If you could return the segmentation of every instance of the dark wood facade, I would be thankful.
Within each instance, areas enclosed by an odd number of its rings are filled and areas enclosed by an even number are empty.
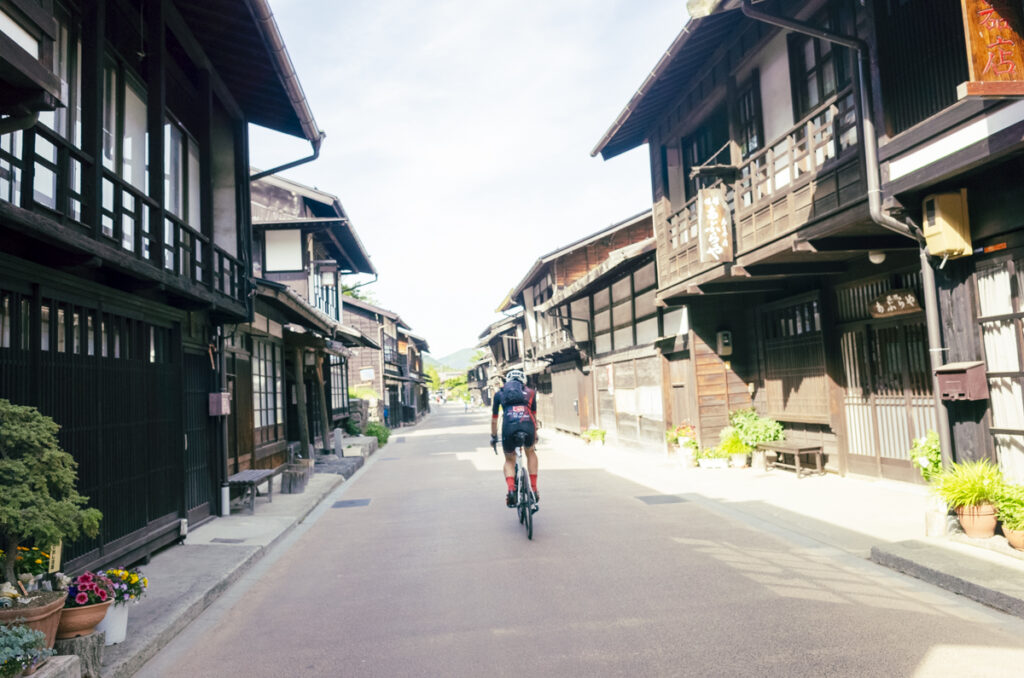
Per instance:
[[[221,390],[220,339],[223,324],[246,321],[252,311],[249,280],[247,123],[251,122],[301,135],[300,113],[287,96],[274,63],[287,55],[269,52],[248,5],[164,0],[146,3],[129,0],[29,3],[15,0],[7,6],[32,5],[17,17],[35,17],[42,41],[39,64],[50,71],[45,79],[1,40],[4,129],[0,139],[0,347],[0,396],[38,407],[61,425],[60,442],[79,462],[80,489],[104,515],[99,538],[67,545],[65,569],[71,571],[137,559],[180,537],[180,521],[199,522],[217,513],[225,463],[220,421],[208,412],[208,394]],[[267,76],[267,88],[257,91],[248,79],[234,77],[229,64],[246,50],[253,71]],[[209,40],[203,20],[214,15],[238,30],[235,41]],[[10,79],[36,82],[29,94],[9,88]],[[58,83],[59,103],[47,98],[48,80]]]

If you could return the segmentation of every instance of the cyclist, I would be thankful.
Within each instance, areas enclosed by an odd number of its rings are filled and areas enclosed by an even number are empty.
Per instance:
[[[536,433],[536,392],[526,386],[526,378],[524,372],[515,368],[506,374],[504,386],[495,394],[492,405],[491,444],[496,445],[499,406],[502,410],[502,445],[505,456],[504,473],[507,486],[506,504],[509,508],[516,506],[515,485],[515,448],[513,437],[515,433],[520,432],[526,434],[525,451],[529,476],[532,490],[538,502],[537,484],[538,462],[535,451]]]

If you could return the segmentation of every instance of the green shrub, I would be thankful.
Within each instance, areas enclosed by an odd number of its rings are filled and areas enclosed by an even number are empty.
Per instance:
[[[380,395],[372,387],[364,386],[358,386],[356,387],[350,387],[348,392],[351,399],[368,400],[380,400]]]
[[[741,441],[749,448],[753,449],[760,443],[782,440],[784,436],[783,427],[779,422],[769,417],[760,417],[752,407],[735,411],[730,414],[730,427],[736,431]]]
[[[9,678],[21,674],[22,670],[37,664],[39,660],[50,656],[55,653],[52,649],[44,648],[45,642],[45,636],[41,631],[30,629],[24,626],[13,625],[11,626],[0,626],[0,678]]]
[[[953,463],[951,467],[935,476],[934,488],[937,494],[944,499],[948,507],[954,509],[967,506],[976,506],[987,502],[996,503],[1005,490],[1001,471],[987,460],[982,460],[965,462],[961,464]]]
[[[96,508],[86,508],[89,499],[77,493],[77,464],[71,455],[60,448],[57,437],[59,426],[50,418],[43,415],[35,408],[15,405],[4,399],[0,399],[0,547],[6,554],[17,554],[22,542],[45,546],[76,538],[82,533],[93,537],[98,534],[101,513]],[[0,581],[16,582],[15,558],[7,558]]]
[[[730,426],[722,429],[720,433],[720,443],[718,448],[721,452],[721,456],[728,457],[734,454],[747,454],[751,451],[752,447],[745,442],[741,437],[739,430],[734,427]]]
[[[606,436],[607,430],[595,428],[589,428],[580,435],[588,442],[599,442],[604,443]]]
[[[726,459],[730,457],[730,453],[724,450],[719,446],[714,447],[709,447],[702,450],[698,449],[695,453],[695,459]]]
[[[924,480],[930,483],[941,471],[941,451],[938,434],[934,430],[929,430],[925,437],[914,439],[909,455],[915,467],[919,469]]]
[[[371,422],[367,424],[365,432],[366,435],[376,437],[380,446],[385,445],[391,433],[391,430],[383,424],[378,422]]]
[[[344,429],[346,433],[351,436],[361,435],[361,432],[357,423],[352,417],[350,417],[344,420]]]
[[[1017,531],[1024,531],[1024,487],[1015,485],[1004,485],[996,501],[998,517],[1004,528]]]

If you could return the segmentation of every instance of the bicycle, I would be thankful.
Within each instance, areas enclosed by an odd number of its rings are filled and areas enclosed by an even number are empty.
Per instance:
[[[526,438],[524,433],[518,432],[513,435],[515,446],[515,484],[516,506],[520,523],[525,526],[528,539],[532,540],[533,532],[533,515],[538,509],[536,498],[531,486],[527,468],[523,458],[523,452]],[[497,455],[497,442],[491,445]]]

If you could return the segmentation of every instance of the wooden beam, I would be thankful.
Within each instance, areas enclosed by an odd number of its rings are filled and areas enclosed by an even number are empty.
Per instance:
[[[309,436],[306,393],[304,378],[304,349],[296,348],[292,351],[295,371],[295,383],[296,405],[299,430],[299,437],[301,448],[301,454],[309,459],[309,449],[310,443]]]
[[[92,239],[98,239],[101,229],[103,130],[104,59],[106,0],[96,0],[91,10],[83,14],[81,42],[82,61],[81,68],[81,96],[82,150],[93,159],[91,164],[82,164],[82,220],[91,230]],[[161,187],[163,181],[161,164]]]
[[[839,274],[847,271],[848,267],[845,262],[826,261],[824,262],[791,262],[775,264],[760,264],[746,267],[750,275],[755,277],[778,276],[794,276]]]
[[[810,240],[799,240],[793,243],[793,251],[812,252],[862,252],[872,250],[916,250],[918,246],[913,240],[895,235],[889,236],[854,237],[833,237]]]
[[[165,180],[164,143],[164,125],[166,101],[166,65],[167,61],[165,41],[164,16],[166,0],[158,0],[154,2],[143,3],[142,9],[148,50],[145,61],[146,66],[148,151],[148,175],[149,181],[148,194],[159,207],[149,210],[150,258],[154,266],[164,268],[165,222],[163,208],[165,204],[164,185]]]

